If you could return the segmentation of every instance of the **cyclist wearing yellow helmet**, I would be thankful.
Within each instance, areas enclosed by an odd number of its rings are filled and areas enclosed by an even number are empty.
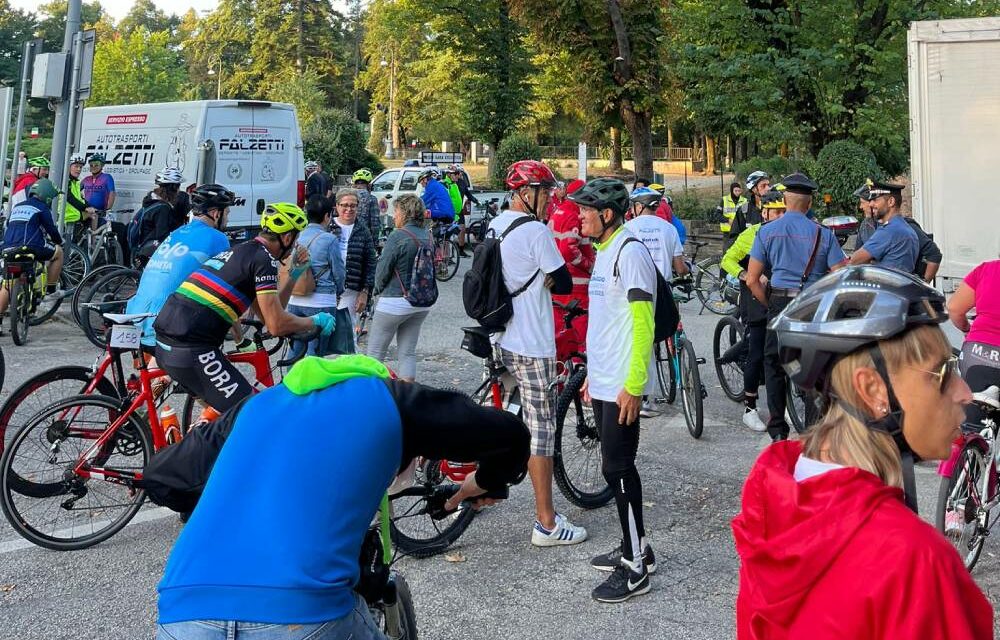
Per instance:
[[[307,225],[306,215],[298,206],[288,203],[274,203],[266,207],[261,220],[261,231],[254,240],[238,245],[211,258],[189,276],[167,300],[154,323],[157,361],[172,378],[221,413],[252,392],[252,387],[243,376],[226,358],[221,349],[227,332],[251,306],[273,336],[283,336],[310,331],[315,324],[325,336],[333,332],[334,317],[324,312],[308,317],[296,317],[285,310],[294,283],[309,266],[308,252],[303,246],[298,248],[293,259],[291,253],[299,234]],[[278,263],[287,258],[292,261],[288,280],[278,287]]]
[[[371,183],[374,177],[371,171],[366,168],[361,168],[354,172],[352,181],[358,197],[357,220],[368,229],[377,246],[382,244],[381,235],[383,225],[381,218],[381,212],[378,201],[371,192]]]

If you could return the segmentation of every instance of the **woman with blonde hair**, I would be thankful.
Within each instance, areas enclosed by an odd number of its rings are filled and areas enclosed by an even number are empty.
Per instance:
[[[431,272],[427,282],[415,282],[419,275],[413,269],[418,252],[423,248],[428,256],[433,256],[433,241],[429,232],[424,228],[426,207],[419,197],[408,193],[395,201],[393,218],[395,229],[388,237],[375,270],[375,294],[379,296],[374,312],[369,338],[368,355],[384,362],[390,342],[395,338],[397,346],[398,374],[403,380],[414,381],[416,373],[416,348],[421,327],[430,310],[426,300],[417,302],[424,307],[411,303],[417,289],[433,289],[433,299],[437,296],[436,283]]]
[[[804,291],[773,321],[785,370],[799,387],[820,393],[827,407],[824,418],[799,441],[776,442],[763,451],[744,485],[742,511],[732,523],[741,564],[736,626],[739,639],[792,638],[824,639],[907,638],[962,640],[994,637],[992,608],[965,569],[953,545],[915,513],[914,460],[948,458],[972,394],[957,372],[950,346],[938,325],[947,319],[943,295],[911,275],[879,267],[859,266],[831,273]]]

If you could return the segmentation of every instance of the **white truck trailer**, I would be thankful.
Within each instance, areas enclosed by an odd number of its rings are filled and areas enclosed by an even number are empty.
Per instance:
[[[999,203],[1000,169],[1000,17],[913,22],[908,37],[910,135],[913,216],[935,240],[943,252],[943,261],[939,273],[945,291],[952,290],[969,271],[982,261],[1000,257]]]

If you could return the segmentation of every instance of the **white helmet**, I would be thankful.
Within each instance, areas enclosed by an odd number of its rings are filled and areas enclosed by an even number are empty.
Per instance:
[[[87,163],[84,156],[80,154],[75,154],[70,157],[69,162],[70,165],[76,164],[83,165]]]
[[[175,184],[179,185],[183,180],[183,177],[178,169],[169,167],[166,167],[155,176],[155,183],[159,185],[170,184]]]
[[[318,164],[315,160],[306,161],[304,167],[306,171],[313,170],[317,170],[318,168]]]

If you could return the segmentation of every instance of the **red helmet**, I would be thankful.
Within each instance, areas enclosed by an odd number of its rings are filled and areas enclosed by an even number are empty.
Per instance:
[[[522,160],[511,165],[508,170],[506,180],[506,185],[510,190],[515,190],[525,186],[542,187],[556,187],[557,180],[551,170],[544,163],[533,160]]]

